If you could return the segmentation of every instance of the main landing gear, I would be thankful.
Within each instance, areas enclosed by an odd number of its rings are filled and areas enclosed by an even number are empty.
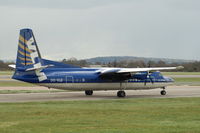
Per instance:
[[[93,95],[93,91],[91,90],[85,90],[85,95]]]
[[[163,90],[159,93],[162,95],[166,95],[165,87],[163,87]]]
[[[117,94],[118,97],[125,97],[126,95],[125,91],[118,91]]]

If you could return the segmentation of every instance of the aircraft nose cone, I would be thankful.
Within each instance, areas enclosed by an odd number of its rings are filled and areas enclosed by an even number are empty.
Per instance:
[[[175,82],[173,81],[175,80],[170,77],[165,77],[165,80],[168,82]]]
[[[171,82],[174,82],[174,79],[173,78],[169,78]]]

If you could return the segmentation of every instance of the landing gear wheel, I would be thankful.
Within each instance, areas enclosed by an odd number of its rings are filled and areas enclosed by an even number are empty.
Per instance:
[[[118,91],[117,94],[118,97],[125,97],[126,95],[125,91]]]
[[[160,95],[166,95],[166,91],[164,90],[163,89],[160,93],[162,94]]]
[[[93,93],[93,91],[91,90],[85,90],[85,95],[92,95]]]

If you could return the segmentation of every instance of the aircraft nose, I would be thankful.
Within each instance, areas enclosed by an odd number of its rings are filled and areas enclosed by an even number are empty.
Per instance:
[[[173,78],[169,78],[171,82],[174,82],[174,79]]]
[[[170,77],[165,77],[166,81],[169,82],[174,82],[174,79]]]

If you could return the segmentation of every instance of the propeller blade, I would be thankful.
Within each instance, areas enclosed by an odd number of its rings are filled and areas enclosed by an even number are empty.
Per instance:
[[[144,84],[146,87],[146,82],[147,82],[145,78]]]
[[[152,78],[151,79],[151,75],[149,78],[152,84],[154,84],[154,82]]]

